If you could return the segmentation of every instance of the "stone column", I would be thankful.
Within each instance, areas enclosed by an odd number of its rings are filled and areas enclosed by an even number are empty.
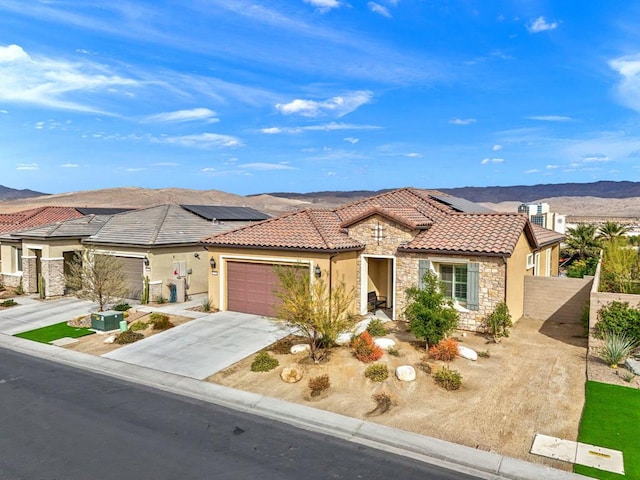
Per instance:
[[[30,294],[37,293],[38,286],[37,277],[37,256],[22,256],[23,280],[23,288],[25,293]]]
[[[65,288],[64,267],[64,260],[63,256],[58,258],[42,258],[41,261],[42,276],[45,284],[45,294],[46,298],[60,296],[64,295]]]

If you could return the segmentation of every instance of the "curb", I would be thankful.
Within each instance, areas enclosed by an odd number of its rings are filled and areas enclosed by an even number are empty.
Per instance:
[[[286,423],[300,428],[325,434],[417,460],[451,470],[485,479],[539,480],[574,480],[591,478],[580,475],[508,457],[495,453],[483,451],[422,435],[294,403],[284,401],[263,395],[234,389],[211,383],[84,353],[6,335],[0,333],[0,346],[10,350],[88,371],[155,388],[174,394],[185,396],[239,411]]]

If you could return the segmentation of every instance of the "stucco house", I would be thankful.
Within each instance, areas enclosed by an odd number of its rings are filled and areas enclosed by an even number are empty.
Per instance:
[[[353,310],[364,315],[370,307],[372,297],[385,297],[387,303],[380,305],[393,319],[401,319],[408,287],[419,284],[424,273],[429,269],[437,274],[460,314],[460,327],[471,330],[479,329],[488,315],[500,301],[506,301],[514,320],[522,317],[524,300],[524,277],[528,275],[558,275],[559,245],[564,236],[531,224],[525,215],[516,213],[497,213],[476,204],[438,192],[411,188],[404,188],[364,199],[333,209],[305,209],[204,239],[213,268],[209,277],[209,297],[221,309],[273,316],[277,298],[273,292],[279,287],[273,265],[285,265],[308,268],[312,282],[317,275],[326,275],[330,286],[342,280],[357,293]]]
[[[65,274],[78,251],[91,246],[99,254],[111,255],[117,258],[125,275],[129,298],[139,299],[143,286],[143,277],[149,277],[150,298],[170,298],[170,285],[176,285],[187,294],[207,292],[207,277],[210,269],[206,253],[200,242],[201,238],[269,218],[269,216],[252,208],[205,205],[177,205],[169,204],[129,211],[114,215],[94,215],[19,231],[0,236],[0,249],[7,258],[17,257],[15,262],[6,262],[1,265],[3,279],[22,279],[24,291],[35,294],[38,290],[38,274],[43,276],[46,297],[63,295],[65,291]]]

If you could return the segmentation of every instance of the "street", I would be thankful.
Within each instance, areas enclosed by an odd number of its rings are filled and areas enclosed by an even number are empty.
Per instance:
[[[475,478],[345,441],[232,410],[35,358],[0,348],[0,478],[9,480],[18,479],[102,479],[135,480],[144,479],[292,479],[359,478],[388,480],[392,478],[455,479]]]

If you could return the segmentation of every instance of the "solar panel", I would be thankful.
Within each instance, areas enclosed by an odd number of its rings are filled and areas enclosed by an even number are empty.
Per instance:
[[[439,195],[430,193],[430,196],[439,201],[448,205],[449,205],[460,212],[467,213],[494,213],[494,211],[490,209],[462,198],[452,196],[444,195]]]
[[[186,210],[210,221],[216,220],[221,221],[256,221],[269,219],[271,216],[249,207],[227,206],[203,205],[180,205]]]

